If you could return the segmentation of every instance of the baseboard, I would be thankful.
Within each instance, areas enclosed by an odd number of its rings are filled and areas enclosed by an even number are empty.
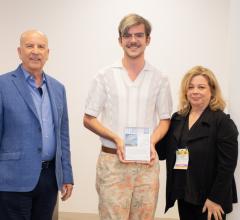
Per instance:
[[[59,220],[99,220],[98,216],[97,214],[83,213],[64,212],[59,212],[58,219]],[[176,220],[178,219],[168,218],[155,218],[155,220]]]

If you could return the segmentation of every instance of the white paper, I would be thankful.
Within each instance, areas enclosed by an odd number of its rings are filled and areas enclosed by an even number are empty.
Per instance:
[[[150,160],[150,128],[126,127],[124,132],[125,152],[125,160],[138,161],[145,161],[149,162]]]

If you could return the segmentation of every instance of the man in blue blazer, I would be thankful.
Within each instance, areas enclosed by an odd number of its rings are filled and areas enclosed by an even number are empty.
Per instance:
[[[16,70],[0,76],[0,218],[4,220],[51,220],[59,189],[62,193],[62,200],[68,199],[71,195],[73,184],[72,168],[70,159],[69,136],[68,118],[66,96],[64,86],[54,79],[43,72],[43,67],[48,58],[49,53],[47,37],[42,32],[35,30],[30,30],[25,32],[21,35],[18,53],[22,63]]]

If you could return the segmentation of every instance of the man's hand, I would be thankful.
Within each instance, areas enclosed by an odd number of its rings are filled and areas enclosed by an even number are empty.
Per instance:
[[[71,195],[72,194],[73,186],[72,184],[64,184],[61,191],[61,199],[62,201],[66,201]]]
[[[156,154],[155,145],[151,140],[150,147],[150,160],[149,165],[152,166],[153,165],[156,158]]]
[[[115,139],[116,148],[117,150],[117,154],[119,158],[120,162],[125,163],[127,162],[124,160],[124,154],[125,156],[124,149],[124,143],[122,139],[118,137],[118,138]]]

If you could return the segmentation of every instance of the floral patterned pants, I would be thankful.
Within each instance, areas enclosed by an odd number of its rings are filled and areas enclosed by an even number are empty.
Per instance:
[[[157,158],[154,165],[150,167],[149,165],[137,163],[124,164],[120,162],[117,155],[103,152],[101,152],[98,159],[97,165],[96,188],[99,195],[99,214],[101,220],[153,220],[154,218],[158,196],[159,188],[159,162]]]

